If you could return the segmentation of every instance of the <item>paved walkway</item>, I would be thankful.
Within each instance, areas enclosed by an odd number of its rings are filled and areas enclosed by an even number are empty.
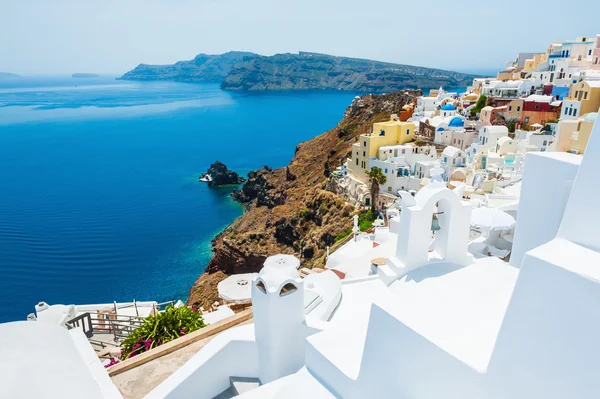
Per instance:
[[[112,381],[117,387],[121,393],[124,399],[141,399],[189,360],[193,356],[203,347],[214,338],[217,334],[198,341],[178,350],[137,367],[112,377]],[[253,323],[251,319],[237,325],[238,326]]]

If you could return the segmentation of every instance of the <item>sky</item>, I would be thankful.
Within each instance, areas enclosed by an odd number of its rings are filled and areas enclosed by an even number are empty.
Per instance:
[[[600,33],[600,0],[579,0],[577,10],[586,10],[564,17],[564,1],[548,0],[543,2],[507,0],[501,3],[476,0],[453,1],[347,0],[16,0],[0,0],[0,71],[28,75],[51,75],[77,73],[121,74],[141,63],[166,64],[193,58],[197,53],[221,53],[231,50],[250,51],[265,55],[288,52],[308,51],[470,72],[499,70],[519,52],[542,52],[552,42]]]

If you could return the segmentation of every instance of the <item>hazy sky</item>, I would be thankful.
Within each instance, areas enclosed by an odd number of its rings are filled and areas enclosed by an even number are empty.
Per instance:
[[[332,0],[89,0],[0,0],[0,71],[24,74],[69,74],[75,72],[122,73],[141,63],[163,64],[193,58],[198,52],[219,53],[231,50],[245,50],[267,55],[284,52],[309,51],[457,70],[499,69],[518,52],[541,51],[551,42],[600,33],[600,0],[580,0],[569,16],[563,1],[553,0],[540,1],[508,0],[501,2],[482,1]]]

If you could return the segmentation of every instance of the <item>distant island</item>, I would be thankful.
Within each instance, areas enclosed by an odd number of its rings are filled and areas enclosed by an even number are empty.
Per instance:
[[[100,75],[91,73],[73,73],[72,76],[72,78],[95,78],[100,77]]]
[[[141,64],[118,79],[127,80],[140,80],[144,81],[155,80],[167,80],[185,82],[221,82],[226,78],[230,71],[232,66],[246,57],[256,57],[255,53],[231,51],[223,54],[217,55],[199,54],[193,60],[185,61],[180,61],[171,65],[155,65]]]
[[[22,77],[19,75],[7,72],[0,72],[0,79],[17,78]]]
[[[340,57],[317,53],[301,52],[297,54],[278,54],[271,56],[263,56],[252,53],[238,52],[229,52],[221,55],[211,55],[201,54],[190,61],[181,61],[171,65],[153,65],[141,64],[120,78],[126,80],[169,80],[185,82],[221,82],[221,87],[226,90],[256,91],[261,90],[346,90],[379,93],[396,91],[403,89],[436,88],[440,86],[459,87],[470,84],[476,75],[423,67],[344,57]]]

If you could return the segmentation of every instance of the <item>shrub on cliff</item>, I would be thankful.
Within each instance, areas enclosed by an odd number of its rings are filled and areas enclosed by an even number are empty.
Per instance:
[[[137,355],[180,337],[181,336],[197,330],[205,326],[201,313],[185,306],[177,308],[173,306],[168,306],[165,311],[153,316],[149,316],[144,320],[144,324],[137,328],[125,339],[121,345],[122,350],[121,355],[122,360],[133,357]]]

